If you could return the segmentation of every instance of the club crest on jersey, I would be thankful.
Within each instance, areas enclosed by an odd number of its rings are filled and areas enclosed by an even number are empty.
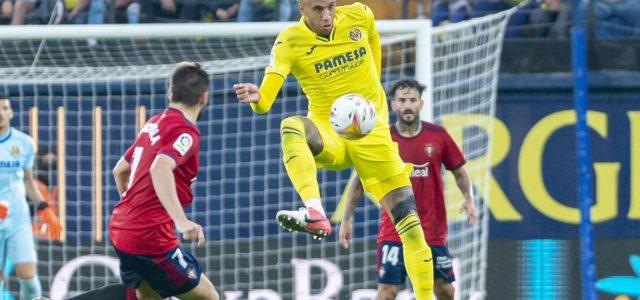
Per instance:
[[[357,27],[349,32],[350,39],[353,41],[357,41],[361,40],[362,36],[362,32]]]
[[[196,278],[196,274],[193,268],[189,268],[188,270],[187,268],[187,273],[189,278],[193,280],[197,279]]]
[[[193,143],[193,138],[187,133],[183,133],[176,139],[173,145],[174,149],[176,149],[180,154],[184,156],[191,147]]]
[[[12,154],[17,156],[18,155],[20,154],[20,150],[18,146],[13,146],[12,149]]]
[[[425,151],[428,156],[431,157],[435,150],[432,144],[428,143],[426,143],[424,149]]]

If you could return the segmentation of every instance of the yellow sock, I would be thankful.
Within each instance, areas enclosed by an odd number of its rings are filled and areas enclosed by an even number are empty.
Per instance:
[[[411,280],[415,295],[417,300],[429,299],[433,299],[433,287],[434,281],[433,266],[433,262],[431,250],[425,240],[420,221],[416,214],[412,213],[407,216],[396,224],[395,227],[401,239],[403,246],[403,252],[406,270]]]
[[[314,158],[306,140],[306,133],[303,122],[299,119],[295,117],[287,117],[281,123],[282,148],[284,164],[291,182],[303,201],[314,198],[320,198],[319,186],[317,179],[317,170]]]

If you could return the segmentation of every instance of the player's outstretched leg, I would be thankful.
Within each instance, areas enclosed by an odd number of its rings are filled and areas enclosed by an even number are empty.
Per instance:
[[[405,266],[412,283],[415,295],[417,300],[433,299],[434,272],[432,255],[430,247],[427,245],[421,225],[420,220],[417,215],[415,209],[415,202],[411,187],[401,187],[387,194],[381,201],[385,209],[392,217],[394,221],[394,226],[403,244],[403,254],[405,262]]]
[[[197,300],[201,299],[205,300],[219,300],[220,298],[214,286],[208,278],[203,274],[201,274],[200,281],[197,286],[190,291],[186,293],[177,296],[178,299],[185,300]]]
[[[292,184],[302,199],[306,207],[296,211],[281,211],[276,215],[276,219],[282,227],[291,231],[296,231],[310,233],[316,238],[327,237],[331,232],[331,225],[325,214],[320,198],[319,187],[316,175],[317,171],[314,155],[320,153],[323,147],[322,140],[315,125],[309,120],[303,117],[288,117],[281,122],[282,147],[284,164]]]
[[[158,300],[165,299],[157,293],[149,284],[146,280],[142,280],[139,285],[136,289],[136,299],[154,300]]]
[[[301,208],[297,211],[282,210],[277,213],[276,218],[280,225],[284,228],[290,231],[306,232],[312,235],[314,239],[321,239],[329,235],[332,231],[330,222],[327,217],[321,214],[316,210],[312,208]]]
[[[91,300],[114,299],[136,299],[136,294],[135,290],[131,288],[127,288],[125,284],[119,283],[115,284],[112,284],[88,291],[83,293],[66,299],[67,300]],[[40,300],[49,299],[47,298],[42,298]]]

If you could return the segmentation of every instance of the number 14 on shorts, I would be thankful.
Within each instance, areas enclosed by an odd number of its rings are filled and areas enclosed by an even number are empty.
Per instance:
[[[382,247],[381,252],[381,264],[383,265],[387,263],[389,263],[395,267],[398,263],[400,258],[399,254],[401,250],[399,246],[390,245],[385,243]]]

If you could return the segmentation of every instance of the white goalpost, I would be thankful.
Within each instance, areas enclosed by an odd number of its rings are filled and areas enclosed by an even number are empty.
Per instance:
[[[320,243],[304,235],[282,231],[276,224],[275,215],[278,210],[296,208],[300,203],[281,162],[279,124],[285,116],[306,114],[306,99],[294,78],[289,76],[269,115],[255,115],[248,106],[239,105],[233,93],[232,85],[239,82],[258,82],[262,77],[275,36],[290,23],[189,24],[46,26],[4,27],[0,36],[0,91],[11,96],[15,115],[11,125],[34,136],[40,153],[48,151],[57,157],[57,164],[48,170],[36,163],[35,168],[56,192],[60,216],[64,223],[63,242],[38,239],[38,271],[46,295],[58,299],[118,281],[115,254],[107,237],[110,212],[119,199],[110,171],[146,119],[165,108],[167,81],[177,61],[198,60],[211,75],[210,102],[204,120],[198,124],[202,135],[199,173],[194,189],[194,203],[187,214],[206,229],[207,244],[202,248],[189,246],[224,299],[370,299],[376,286],[375,243],[380,208],[369,202],[363,203],[354,216],[354,244],[348,252],[340,248],[336,234]],[[451,177],[445,179],[449,224],[448,244],[457,264],[456,274],[459,300],[482,297],[485,284],[492,121],[494,116],[501,44],[507,22],[512,10],[464,22],[435,28],[426,20],[377,21],[383,44],[383,85],[386,89],[397,79],[411,75],[427,85],[425,119],[444,124],[467,157],[481,219],[479,226],[469,227],[457,212],[462,198]],[[340,198],[350,174],[349,170],[341,172],[319,171],[318,176],[327,209],[336,225],[341,217]],[[18,291],[17,281],[9,280],[7,287],[12,294]]]

